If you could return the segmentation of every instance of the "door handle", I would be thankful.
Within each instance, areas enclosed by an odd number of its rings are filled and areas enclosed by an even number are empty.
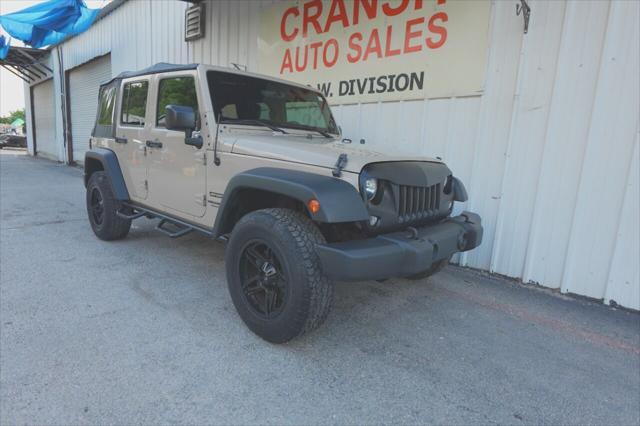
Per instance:
[[[118,143],[124,144],[128,142],[127,138],[121,137],[115,137],[115,142]]]
[[[153,141],[147,140],[146,142],[146,146],[150,148],[162,148],[163,145],[162,142],[157,141]]]

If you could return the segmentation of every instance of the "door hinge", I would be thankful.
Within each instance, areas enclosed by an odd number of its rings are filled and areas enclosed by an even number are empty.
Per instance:
[[[530,16],[531,12],[531,9],[526,0],[520,0],[520,4],[516,4],[516,14],[518,17],[521,13],[523,15],[524,23],[524,34],[528,34]]]
[[[207,153],[205,152],[203,152],[203,163],[206,167],[207,163]]]
[[[203,194],[202,197],[202,206],[206,206],[207,205],[206,194]]]
[[[149,187],[148,182],[148,180],[145,180],[144,182],[144,186],[145,190],[148,190],[148,185]]]

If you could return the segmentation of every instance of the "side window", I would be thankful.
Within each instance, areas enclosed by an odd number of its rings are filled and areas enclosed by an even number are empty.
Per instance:
[[[264,103],[251,103],[244,104],[240,107],[236,104],[228,104],[222,107],[221,112],[223,118],[234,119],[250,119],[254,118],[265,119],[269,120],[271,117],[270,109],[268,105]],[[253,108],[258,116],[252,118],[251,113],[247,114],[247,108]],[[239,109],[244,113],[242,114],[238,113]]]
[[[238,117],[237,109],[236,104],[228,104],[224,106],[223,106],[221,110],[222,116],[224,118],[237,119]]]
[[[113,124],[113,115],[115,100],[115,87],[111,87],[107,88],[103,88],[100,93],[99,104],[99,108],[98,125],[106,125],[108,126]]]
[[[146,104],[148,88],[148,81],[143,81],[139,82],[133,82],[124,84],[123,92],[121,114],[121,124],[142,126],[145,124]]]
[[[287,102],[285,107],[286,109],[286,121],[289,122],[303,123],[307,125],[318,127],[326,127],[328,124],[325,119],[321,110],[319,102],[309,101],[295,101],[293,102]]]
[[[188,106],[193,108],[196,114],[196,119],[198,122],[198,106],[194,77],[176,77],[174,78],[167,78],[160,81],[158,89],[158,97],[156,113],[156,127],[165,127],[165,109],[167,105],[171,105]]]
[[[260,119],[265,119],[270,120],[271,118],[271,112],[270,108],[266,103],[262,102],[258,104],[260,107]]]

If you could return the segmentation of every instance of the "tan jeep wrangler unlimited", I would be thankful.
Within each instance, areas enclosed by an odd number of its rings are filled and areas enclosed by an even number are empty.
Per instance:
[[[333,295],[333,280],[348,281],[401,277],[416,278],[429,276],[443,267],[454,253],[473,249],[481,243],[482,231],[479,215],[467,212],[451,217],[454,202],[468,199],[464,186],[441,161],[425,158],[395,158],[368,151],[342,137],[324,96],[312,88],[264,76],[205,65],[158,64],[142,71],[122,73],[100,87],[97,117],[84,167],[87,211],[94,233],[103,241],[125,238],[133,220],[142,217],[159,219],[157,229],[174,238],[195,231],[227,242],[225,259],[228,288],[239,315],[253,332],[271,342],[284,342],[318,327],[328,315]]]

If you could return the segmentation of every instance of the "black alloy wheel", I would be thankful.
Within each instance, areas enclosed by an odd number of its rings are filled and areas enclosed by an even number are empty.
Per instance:
[[[91,192],[90,207],[93,220],[97,225],[102,225],[104,218],[104,199],[98,187],[94,187]]]
[[[242,252],[239,266],[242,291],[248,305],[255,314],[265,319],[272,319],[280,314],[286,302],[288,290],[286,274],[283,268],[282,263],[273,250],[264,240],[252,240],[247,243]]]
[[[228,289],[236,310],[249,329],[265,340],[274,343],[283,343],[318,328],[327,317],[333,297],[333,284],[323,273],[316,249],[316,245],[325,243],[324,238],[315,224],[301,212],[280,208],[270,208],[251,212],[242,217],[234,226],[225,253]]]
[[[131,227],[131,220],[120,217],[117,213],[122,207],[121,203],[115,198],[109,178],[104,171],[96,171],[90,177],[87,183],[86,194],[86,207],[89,221],[93,231],[98,238],[108,241],[117,240],[126,237]]]

